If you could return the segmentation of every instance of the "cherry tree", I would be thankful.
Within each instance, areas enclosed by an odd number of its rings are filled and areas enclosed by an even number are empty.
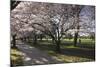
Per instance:
[[[74,16],[73,13],[74,13],[73,11],[74,5],[57,4],[53,4],[49,3],[50,4],[46,3],[34,3],[37,4],[32,6],[32,5],[29,4],[28,7],[29,5],[28,9],[29,8],[31,9],[29,11],[33,11],[30,13],[32,13],[36,16],[33,18],[35,20],[31,20],[30,23],[31,26],[36,29],[39,30],[52,38],[55,42],[57,51],[60,52],[60,45],[61,39],[64,33],[68,31],[69,29],[73,29],[74,28],[76,24],[74,23],[76,23],[73,16]],[[36,6],[35,8],[33,7]],[[34,4],[33,2],[32,4]],[[32,7],[30,8],[30,7],[31,6]]]
[[[59,53],[60,51],[60,47],[61,39],[64,33],[66,33],[68,30],[73,29],[74,29],[77,24],[76,19],[77,19],[75,11],[75,8],[77,11],[76,5],[72,5],[68,4],[69,5],[63,4],[50,3],[30,2],[21,2],[12,12],[13,15],[12,18],[14,17],[18,21],[20,22],[21,29],[25,27],[24,26],[28,25],[30,27],[47,35],[51,37],[54,41],[56,46],[56,49]]]

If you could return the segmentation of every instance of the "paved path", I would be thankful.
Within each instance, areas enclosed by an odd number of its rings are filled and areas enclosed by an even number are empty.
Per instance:
[[[26,44],[20,44],[18,45],[17,45],[19,50],[22,52],[23,52],[23,56],[24,60],[23,61],[24,65],[33,65],[46,64],[55,63],[59,63],[61,62],[55,59],[55,58],[50,56],[46,53],[34,47],[32,47]]]

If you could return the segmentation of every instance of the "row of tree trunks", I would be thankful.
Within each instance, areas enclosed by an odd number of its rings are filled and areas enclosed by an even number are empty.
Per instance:
[[[12,35],[12,45],[13,43],[12,48],[16,48],[16,34],[14,35]]]

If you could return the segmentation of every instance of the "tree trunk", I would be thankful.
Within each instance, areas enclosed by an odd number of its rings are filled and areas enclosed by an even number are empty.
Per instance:
[[[60,47],[60,40],[58,40],[54,43],[56,43],[56,50],[59,54],[61,52]]]
[[[79,22],[79,14],[75,14],[77,15],[75,16],[77,19],[76,23],[77,21],[76,29],[78,30],[75,32],[74,39],[74,46],[78,45],[77,44],[78,35],[80,27]]]
[[[54,45],[55,41],[54,43],[54,38],[52,38],[52,42]]]
[[[40,34],[40,41],[42,41],[43,36],[44,35]]]
[[[34,41],[34,45],[37,44],[37,35],[34,35],[34,39],[33,37]]]
[[[78,37],[78,32],[76,32],[74,38],[74,46],[76,46]]]
[[[12,38],[13,39],[12,42],[13,46],[11,47],[16,48],[16,35],[13,35]]]

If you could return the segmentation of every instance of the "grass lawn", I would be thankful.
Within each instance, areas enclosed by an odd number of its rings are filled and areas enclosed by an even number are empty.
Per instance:
[[[95,49],[95,40],[87,39],[82,39],[81,37],[81,44],[77,46],[82,47],[88,48]],[[62,41],[62,45],[66,45],[68,47],[69,45],[69,47],[74,45],[73,41],[75,40],[71,39],[70,40],[68,39],[63,39]],[[79,42],[79,39],[78,40]]]
[[[34,47],[39,48],[39,49],[44,51],[50,55],[51,56],[55,58],[60,61],[65,62],[63,63],[67,63],[72,62],[70,63],[77,62],[82,62],[95,61],[95,51],[94,46],[95,48],[95,42],[89,39],[82,39],[81,42],[82,44],[80,45],[84,45],[87,47],[82,48],[78,46],[79,47],[74,47],[73,44],[73,39],[69,40],[70,39],[65,39],[60,42],[62,42],[60,46],[61,46],[61,53],[56,53],[55,49],[55,45],[53,44],[52,44],[51,40],[47,40],[49,41],[45,40],[44,40],[40,42],[39,40],[38,44],[34,45],[31,43],[30,44]],[[86,48],[88,47],[94,47],[92,48]]]
[[[23,53],[22,53],[17,49],[11,48],[11,65],[14,66],[23,65],[23,58],[22,60]]]

